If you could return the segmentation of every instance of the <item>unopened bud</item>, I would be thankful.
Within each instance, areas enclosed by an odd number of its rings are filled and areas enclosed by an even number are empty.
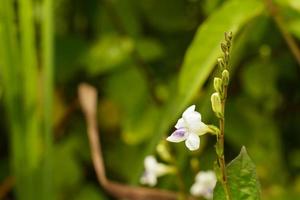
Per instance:
[[[229,74],[228,70],[224,69],[226,70],[223,70],[222,75],[222,82],[226,87],[229,83]]]
[[[173,159],[172,158],[167,147],[165,142],[163,141],[162,141],[157,145],[156,150],[158,154],[161,158],[162,159],[165,161],[169,162]]]
[[[222,79],[221,79],[217,77],[215,77],[214,80],[214,88],[216,92],[222,93],[222,87],[223,89],[222,84]]]
[[[229,52],[224,52],[224,61],[227,67],[229,64]]]
[[[232,32],[225,32],[225,40],[230,43],[232,39]]]
[[[219,66],[221,70],[222,68],[222,70],[225,69],[225,64],[223,58],[219,58],[217,59],[218,63]]]
[[[218,92],[216,92],[212,94],[211,99],[212,109],[215,113],[218,118],[221,118],[223,115],[222,111],[221,100],[220,96]]]
[[[226,44],[222,43],[221,44],[221,48],[224,53],[228,51],[228,48]]]

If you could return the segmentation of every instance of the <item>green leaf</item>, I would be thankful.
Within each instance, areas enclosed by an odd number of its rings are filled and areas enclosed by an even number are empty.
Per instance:
[[[121,37],[113,35],[107,35],[103,37],[91,47],[86,56],[82,59],[83,64],[87,65],[87,70],[89,74],[94,75],[98,75],[106,72],[116,68],[127,62],[131,53],[133,49],[133,42],[130,38],[126,37]]]
[[[162,46],[160,42],[152,38],[143,38],[141,39],[136,41],[136,49],[137,51],[140,55],[143,60],[148,61],[154,61],[159,59],[163,56],[164,52],[163,46]]]
[[[253,0],[247,0],[242,2],[237,0],[229,1],[217,11],[214,13],[200,26],[192,43],[188,49],[184,59],[183,67],[179,79],[179,92],[185,94],[188,96],[192,96],[196,92],[200,85],[202,85],[212,71],[217,58],[221,53],[219,45],[224,36],[224,32],[229,31],[236,33],[240,27],[262,11],[263,5],[261,2]]]
[[[158,0],[146,0],[142,1],[138,1],[139,7],[143,13],[148,23],[154,28],[160,31],[171,33],[170,32],[188,31],[197,25],[197,20],[187,5],[188,5],[186,1],[182,0],[172,1],[174,0],[166,0],[162,1]]]
[[[255,200],[261,199],[260,194],[260,187],[259,182],[257,178],[256,172],[256,168],[254,164],[248,155],[245,147],[242,147],[240,154],[230,163],[228,164],[227,169],[227,173],[229,186],[232,199],[236,200],[240,199]],[[225,195],[221,183],[218,183],[214,191],[214,200],[221,200],[225,199]]]
[[[83,188],[80,189],[79,194],[78,193],[75,197],[74,196],[75,200],[87,200],[85,199],[92,200],[102,200],[107,199],[101,193],[101,192],[98,187],[97,187],[93,185],[87,184],[88,185],[84,185]]]

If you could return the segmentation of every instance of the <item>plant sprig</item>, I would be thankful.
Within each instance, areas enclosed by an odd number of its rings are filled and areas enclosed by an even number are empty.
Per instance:
[[[230,50],[232,42],[232,32],[228,32],[230,33],[225,33],[225,42],[221,42],[221,49],[223,53],[222,57],[218,59],[218,64],[221,71],[221,77],[214,77],[214,87],[215,91],[211,97],[212,108],[215,114],[219,120],[219,134],[217,134],[216,152],[217,154],[217,166],[216,170],[218,175],[219,173],[218,179],[221,183],[223,187],[227,200],[231,200],[231,196],[230,191],[228,184],[227,178],[226,167],[224,152],[224,145],[225,123],[225,106],[227,95],[227,90],[229,82],[229,72],[228,70],[230,66],[230,61],[229,63],[230,55]]]

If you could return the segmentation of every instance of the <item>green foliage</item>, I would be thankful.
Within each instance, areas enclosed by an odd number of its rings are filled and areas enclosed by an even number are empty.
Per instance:
[[[193,95],[199,87],[205,81],[212,70],[218,56],[220,56],[219,46],[220,42],[223,38],[224,30],[229,30],[236,33],[241,26],[246,23],[252,18],[257,15],[262,11],[262,5],[260,2],[251,0],[247,1],[244,1],[242,5],[237,1],[232,0],[227,2],[224,6],[212,15],[200,26],[193,41],[188,50],[185,57],[181,73],[179,79],[179,88],[181,93],[185,93],[189,96]],[[207,49],[211,50],[208,53]],[[221,21],[223,23],[217,23]],[[231,12],[234,10],[236,12]]]
[[[90,156],[84,121],[77,103],[77,85],[84,80],[97,87],[99,100],[97,113],[106,170],[109,178],[123,183],[137,184],[142,173],[144,156],[155,153],[156,144],[173,131],[173,127],[181,112],[191,103],[195,103],[201,112],[203,120],[210,124],[216,124],[210,104],[210,96],[212,92],[214,70],[220,51],[219,45],[225,31],[233,31],[234,37],[231,55],[230,83],[225,115],[225,160],[232,158],[241,145],[245,145],[255,164],[262,191],[262,199],[271,200],[298,199],[300,189],[299,132],[299,108],[300,96],[299,67],[267,6],[260,0],[167,0],[163,1],[155,0],[105,0],[101,1],[57,0],[27,1],[3,0],[0,9],[0,182],[10,176],[16,179],[15,194],[7,194],[9,199],[62,199],[109,199],[96,180]],[[207,136],[202,138],[200,150],[192,153],[186,152],[183,145],[169,145],[183,174],[187,194],[196,172],[211,169],[215,158],[213,144],[216,138]],[[300,33],[299,28],[300,11],[298,0],[273,0],[277,13],[282,20],[286,33],[294,37],[296,46],[299,46]],[[168,177],[159,182],[159,187],[171,190],[178,190],[175,177]],[[249,160],[243,152],[230,168],[235,168]],[[194,168],[190,169],[189,158],[194,158]]]
[[[169,127],[173,124],[177,116],[181,113],[197,92],[198,89],[202,87],[215,65],[216,60],[219,55],[219,44],[224,34],[224,29],[230,30],[231,29],[237,32],[239,28],[249,20],[260,12],[262,8],[261,4],[255,1],[245,1],[245,7],[239,7],[238,1],[229,1],[218,10],[213,13],[198,29],[193,41],[190,46],[185,55],[182,70],[179,77],[179,85],[174,94],[174,95],[167,104],[166,110],[164,111],[162,119],[156,127],[158,127],[158,133],[150,144],[144,155],[150,153],[161,138],[167,131]],[[222,24],[223,29],[220,29],[220,25],[216,22],[225,20]],[[238,12],[231,13],[235,8]],[[141,174],[142,167],[141,167],[138,174]],[[206,49],[210,49],[210,51],[206,51]]]
[[[133,49],[133,43],[131,39],[130,38],[114,36],[107,36],[104,38],[102,38],[92,46],[87,54],[86,58],[84,58],[84,64],[88,64],[88,72],[91,74],[97,74],[105,72],[119,66],[125,62],[128,58]]]
[[[256,173],[256,169],[255,165],[248,155],[245,147],[243,147],[240,153],[234,160],[229,163],[227,167],[227,171],[228,181],[230,189],[232,199],[242,199],[257,200],[261,199],[260,188]],[[219,182],[214,191],[214,200],[221,200],[225,199],[224,192],[222,186]]]

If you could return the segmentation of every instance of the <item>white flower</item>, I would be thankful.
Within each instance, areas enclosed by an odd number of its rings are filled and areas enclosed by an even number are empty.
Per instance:
[[[199,136],[204,134],[208,132],[209,130],[208,126],[204,123],[201,120],[201,115],[199,112],[195,111],[195,105],[192,105],[185,110],[182,115],[182,119],[181,117],[177,122],[175,126],[176,130],[167,138],[168,141],[177,143],[180,142],[185,141],[185,144],[189,150],[193,151],[198,149],[200,145],[200,140]]]
[[[190,190],[191,194],[195,196],[202,196],[207,199],[212,199],[213,197],[213,191],[216,184],[217,180],[215,173],[212,171],[201,171],[196,175],[195,182],[192,186]]]
[[[147,156],[144,161],[144,165],[145,169],[144,173],[140,180],[140,181],[142,184],[146,184],[152,186],[156,185],[157,181],[157,178],[170,172],[171,172],[171,167],[161,163],[158,163],[154,156]]]

